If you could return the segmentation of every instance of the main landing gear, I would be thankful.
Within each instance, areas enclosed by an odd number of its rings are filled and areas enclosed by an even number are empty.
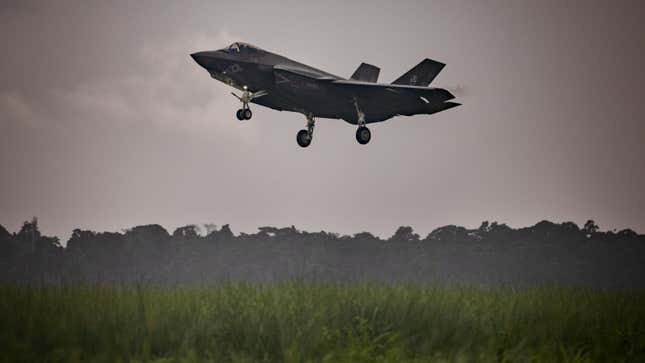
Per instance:
[[[315,121],[312,114],[308,114],[307,116],[307,126],[306,124],[307,129],[303,129],[298,132],[296,137],[298,145],[304,148],[309,146],[313,138],[313,133],[315,125]]]
[[[359,144],[364,145],[368,143],[371,139],[371,133],[369,129],[364,125],[366,124],[365,119],[365,114],[359,109],[358,103],[356,99],[354,99],[354,105],[356,109],[358,118],[357,125],[358,123],[358,128],[356,132],[356,139]]]
[[[368,143],[370,141],[371,137],[371,133],[369,129],[367,127],[363,126],[359,126],[359,127],[356,132],[356,139],[359,144],[364,145]]]
[[[365,114],[359,108],[357,100],[354,100],[354,105],[356,109],[358,129],[356,131],[356,139],[359,144],[364,145],[368,144],[371,139],[371,132],[366,126]],[[306,129],[299,130],[296,137],[296,140],[299,146],[304,148],[309,146],[312,142],[315,123],[313,114],[310,113],[306,115],[307,120]]]

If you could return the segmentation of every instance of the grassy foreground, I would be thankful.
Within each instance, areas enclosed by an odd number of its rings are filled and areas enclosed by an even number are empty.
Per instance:
[[[239,284],[200,288],[112,287],[53,287],[39,288],[0,286],[0,362],[38,361],[77,362],[320,362],[545,361],[606,362],[645,361],[645,292],[602,292],[590,290],[546,288],[516,290],[463,287],[433,287],[409,285],[341,285],[306,283],[286,283],[275,285]]]

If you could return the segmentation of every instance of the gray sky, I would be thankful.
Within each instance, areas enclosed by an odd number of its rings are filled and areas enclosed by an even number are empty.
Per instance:
[[[170,229],[189,223],[230,223],[234,231],[252,232],[260,225],[293,225],[310,231],[323,230],[351,233],[366,230],[388,237],[398,225],[411,225],[422,235],[445,223],[477,227],[482,220],[498,220],[514,226],[530,225],[542,219],[581,222],[593,217],[603,229],[630,228],[645,233],[645,136],[643,91],[645,83],[645,5],[640,1],[506,1],[403,1],[325,2],[287,1],[165,2],[157,1],[122,2],[4,1],[0,4],[0,38],[4,49],[0,62],[0,223],[12,230],[35,214],[44,232],[67,238],[74,227],[113,231],[140,224],[159,223]],[[221,48],[239,39],[336,74],[349,76],[362,61],[381,67],[380,82],[390,82],[427,56],[448,64],[433,84],[453,89],[464,106],[431,116],[400,117],[371,126],[372,140],[366,148],[355,143],[354,127],[340,120],[319,119],[313,144],[306,150],[297,146],[294,134],[306,124],[302,115],[253,106],[254,119],[240,124],[233,115],[240,106],[226,86],[214,80],[187,55],[195,51]]]

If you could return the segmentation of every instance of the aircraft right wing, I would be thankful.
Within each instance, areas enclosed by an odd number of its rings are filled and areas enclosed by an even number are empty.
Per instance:
[[[404,85],[388,84],[381,84],[348,80],[337,80],[330,82],[343,88],[348,92],[352,93],[357,97],[373,97],[382,94],[395,94],[412,97],[416,97],[421,101],[425,103],[430,103],[443,102],[456,98],[448,90],[437,88]]]
[[[397,114],[406,115],[411,115],[421,113],[431,114],[462,105],[455,102],[448,102],[456,97],[446,89],[392,84],[377,84],[373,83],[348,80],[337,80],[331,82],[332,85],[345,94],[347,98],[356,100],[367,108],[378,110],[385,110],[390,109],[386,104],[399,104],[408,106],[401,107]]]

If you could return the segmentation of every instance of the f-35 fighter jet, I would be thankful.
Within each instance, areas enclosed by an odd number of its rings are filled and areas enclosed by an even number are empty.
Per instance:
[[[351,124],[357,125],[356,140],[364,146],[371,140],[371,133],[366,124],[383,121],[399,115],[432,114],[461,105],[450,101],[455,97],[445,89],[428,87],[446,64],[428,59],[423,60],[419,64],[390,84],[377,83],[380,68],[363,62],[348,80],[245,43],[237,42],[223,49],[193,53],[191,57],[214,78],[242,91],[241,95],[232,94],[243,104],[237,112],[238,120],[248,120],[253,116],[248,103],[258,104],[277,110],[303,113],[307,119],[306,128],[297,133],[297,143],[302,147],[309,146],[313,138],[315,118],[342,119]]]

